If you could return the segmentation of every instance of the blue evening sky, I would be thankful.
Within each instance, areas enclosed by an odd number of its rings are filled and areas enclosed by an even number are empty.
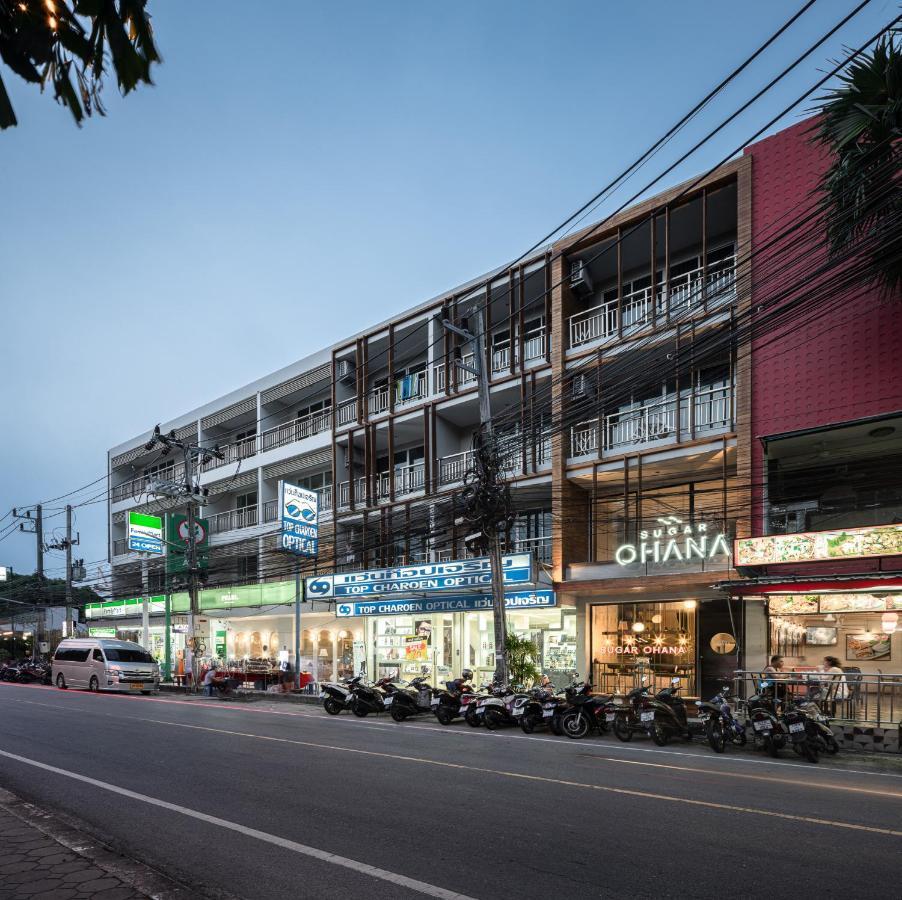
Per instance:
[[[574,210],[674,122],[803,3],[764,2],[454,2],[287,2],[149,0],[164,64],[155,69],[155,85],[120,100],[113,82],[105,90],[108,115],[76,128],[66,110],[0,67],[19,118],[20,128],[0,134],[0,301],[3,351],[0,510],[55,497],[103,475],[107,448],[516,256]],[[845,46],[858,46],[897,12],[892,0],[876,0],[662,186],[715,164],[815,81]],[[819,0],[792,29],[640,174],[650,178],[837,22],[854,4]],[[89,562],[105,557],[106,505],[100,503],[77,510],[81,552]],[[34,538],[0,538],[0,562],[24,572],[34,568]],[[62,574],[59,555],[48,560],[49,574]]]

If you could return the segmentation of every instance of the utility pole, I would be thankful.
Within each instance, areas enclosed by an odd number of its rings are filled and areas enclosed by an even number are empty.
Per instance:
[[[36,535],[37,549],[37,567],[36,572],[39,582],[43,582],[44,574],[43,555],[44,551],[43,534],[43,527],[42,504],[37,504],[35,508],[35,517],[32,519],[32,509],[27,509],[23,514],[19,514],[16,508],[12,510],[14,518],[24,520],[20,522],[20,532],[33,534]],[[31,524],[32,528],[25,528],[25,521]]]
[[[73,594],[72,589],[73,575],[72,546],[80,544],[80,534],[73,541],[72,534],[72,505],[66,505],[66,536],[64,540],[47,545],[47,549],[66,550],[66,571],[65,598],[66,612],[64,632],[64,637],[72,637],[73,633],[71,629],[71,610],[73,603]]]
[[[502,495],[499,491],[499,466],[492,422],[490,388],[486,363],[485,326],[482,312],[477,310],[475,318],[475,332],[470,332],[465,325],[460,327],[445,319],[441,322],[445,329],[457,335],[473,347],[474,364],[472,368],[460,360],[454,359],[458,366],[476,377],[480,412],[480,434],[475,448],[476,492],[475,502],[469,518],[481,528],[480,543],[490,560],[492,587],[495,655],[495,682],[505,686],[508,682],[508,669],[505,649],[507,633],[505,600],[499,531],[499,510],[496,500]]]
[[[148,451],[158,444],[164,445],[163,456],[176,448],[182,451],[184,462],[184,483],[162,482],[150,488],[152,493],[186,499],[186,522],[187,526],[186,549],[186,566],[188,577],[189,607],[189,626],[192,682],[196,679],[195,661],[197,642],[195,624],[198,613],[198,576],[196,507],[202,503],[207,493],[206,489],[201,489],[196,479],[195,461],[205,461],[213,458],[224,459],[224,454],[216,447],[208,449],[177,438],[174,429],[164,436],[161,432],[157,424],[150,440],[144,446]]]

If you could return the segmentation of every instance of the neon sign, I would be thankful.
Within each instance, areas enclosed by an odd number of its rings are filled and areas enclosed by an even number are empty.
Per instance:
[[[725,534],[721,532],[709,532],[708,523],[688,524],[674,515],[656,520],[662,524],[657,528],[639,531],[639,544],[620,544],[615,553],[615,561],[623,567],[636,563],[666,563],[670,561],[687,561],[693,559],[712,559],[718,556],[730,557],[730,548]]]

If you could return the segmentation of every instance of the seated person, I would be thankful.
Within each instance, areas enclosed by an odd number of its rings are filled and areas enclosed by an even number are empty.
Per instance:
[[[219,677],[217,664],[213,663],[204,675],[203,681],[204,691],[207,696],[214,696],[214,690],[218,690],[222,693],[228,691],[228,683],[226,679]]]

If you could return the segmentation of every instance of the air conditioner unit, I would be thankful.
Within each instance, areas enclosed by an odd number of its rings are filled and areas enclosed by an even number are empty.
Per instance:
[[[593,392],[593,384],[589,375],[585,374],[576,374],[572,381],[572,398],[576,400],[590,397]]]
[[[349,359],[342,359],[337,361],[336,366],[336,378],[341,382],[345,384],[353,384],[356,378],[356,368],[354,362]]]
[[[582,259],[575,259],[570,261],[570,285],[571,289],[580,293],[591,293],[593,289],[593,285],[587,264]]]

